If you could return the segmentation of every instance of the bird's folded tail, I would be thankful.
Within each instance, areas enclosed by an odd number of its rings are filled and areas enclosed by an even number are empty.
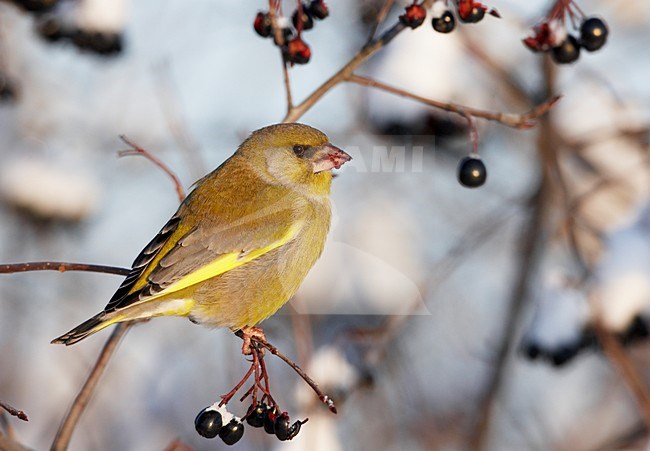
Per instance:
[[[114,323],[119,322],[121,318],[119,316],[112,314],[108,314],[105,312],[101,312],[76,327],[67,333],[51,341],[52,344],[65,344],[66,346],[74,344]]]

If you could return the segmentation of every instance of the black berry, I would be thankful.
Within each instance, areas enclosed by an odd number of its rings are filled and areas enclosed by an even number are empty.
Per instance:
[[[405,13],[399,17],[400,20],[404,25],[413,29],[419,27],[424,21],[426,17],[426,9],[422,5],[413,3],[405,8]]]
[[[227,425],[223,426],[219,432],[219,436],[226,445],[232,445],[238,442],[242,437],[244,433],[244,424],[241,422],[233,418]]]
[[[256,428],[261,428],[264,424],[264,419],[268,406],[260,402],[256,403],[258,404],[251,405],[246,416],[246,420],[249,425]]]
[[[458,179],[461,184],[466,187],[473,188],[481,186],[485,183],[487,176],[487,172],[486,167],[480,158],[476,156],[468,156],[461,160],[458,166]]]
[[[277,415],[277,408],[273,407],[266,410],[264,415],[263,426],[265,431],[269,434],[275,434],[275,422]]]
[[[325,19],[329,14],[329,10],[327,6],[323,0],[312,0],[308,8],[309,12],[311,16],[319,20]]]
[[[307,6],[303,4],[302,11],[302,30],[308,30],[313,28],[314,24],[313,19],[308,10]],[[292,22],[295,28],[298,29],[299,22],[298,18],[299,14],[299,10],[297,8],[292,16]]]
[[[284,412],[278,416],[275,420],[274,425],[274,431],[277,438],[281,441],[285,441],[289,438],[290,424],[290,420],[289,416],[287,412]]]
[[[254,29],[260,36],[265,38],[270,36],[272,32],[272,24],[270,16],[268,13],[258,12],[255,18],[254,23]]]
[[[445,11],[441,17],[435,18],[432,19],[432,25],[434,29],[438,32],[443,33],[448,33],[452,31],[455,27],[455,19],[453,15],[450,11]]]
[[[480,22],[484,18],[485,14],[485,10],[480,7],[474,6],[464,14],[459,14],[461,21],[467,23],[475,23]]]
[[[556,47],[552,48],[551,53],[553,59],[556,63],[561,64],[567,64],[575,62],[579,58],[580,52],[580,46],[578,41],[573,35],[568,35],[566,40]]]
[[[289,429],[289,433],[287,439],[290,440],[294,438],[299,432],[303,423],[307,421],[307,419],[302,421],[301,420],[297,420],[297,421],[293,423]]]
[[[217,411],[206,408],[198,414],[195,420],[195,427],[197,432],[202,436],[208,438],[213,438],[217,436],[222,428],[222,415]]]
[[[581,35],[581,45],[588,51],[595,51],[601,48],[606,42],[608,35],[608,28],[606,24],[602,19],[595,17],[590,17],[583,22],[580,29]]]

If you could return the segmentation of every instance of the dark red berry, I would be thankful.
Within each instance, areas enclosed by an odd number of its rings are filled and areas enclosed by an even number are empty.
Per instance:
[[[311,15],[308,10],[307,6],[303,4],[302,11],[302,26],[301,30],[308,30],[313,28],[314,22]],[[298,29],[299,22],[298,19],[299,11],[297,8],[292,16],[292,22],[295,28]]]
[[[202,436],[208,438],[213,438],[217,436],[222,428],[222,415],[218,411],[206,408],[198,414],[195,420],[195,427],[197,432]]]
[[[260,36],[265,38],[270,36],[272,32],[272,22],[269,14],[262,12],[258,12],[255,18],[254,23],[254,29]]]
[[[329,10],[327,6],[323,0],[312,0],[308,8],[309,12],[311,16],[319,20],[325,19],[329,14]]]
[[[277,415],[277,409],[275,406],[272,408],[268,408],[264,414],[263,425],[265,431],[269,434],[275,434],[275,422]]]
[[[247,413],[246,418],[247,423],[251,426],[257,428],[261,428],[264,424],[264,417],[268,406],[263,403],[259,402],[256,404],[251,405]]]
[[[438,32],[443,33],[448,33],[452,31],[455,27],[455,19],[453,15],[450,11],[446,11],[439,17],[432,19],[432,25],[434,29]]]
[[[572,63],[578,60],[580,53],[580,46],[578,41],[573,35],[568,35],[566,40],[562,42],[559,46],[552,48],[551,55],[554,61],[559,64],[567,64]]]
[[[580,26],[581,37],[580,44],[588,51],[595,51],[601,48],[606,42],[608,35],[608,28],[606,24],[602,19],[595,17],[589,17]]]
[[[482,6],[475,5],[465,10],[459,9],[459,17],[462,22],[469,23],[475,23],[479,22],[484,18],[486,9]]]
[[[296,38],[289,40],[286,46],[285,51],[285,57],[288,62],[298,64],[305,64],[309,62],[311,56],[311,52],[310,48],[300,37],[296,37]]]
[[[487,176],[487,172],[486,167],[482,161],[478,156],[468,156],[461,160],[458,166],[458,172],[457,174],[459,182],[466,187],[473,188],[481,186],[485,183]]]
[[[219,436],[226,445],[232,445],[238,442],[242,437],[244,433],[244,424],[241,422],[233,418],[227,425],[223,426],[219,432]]]
[[[422,5],[413,3],[405,8],[405,13],[399,17],[400,20],[404,25],[413,29],[419,27],[424,21],[426,17],[426,9]]]

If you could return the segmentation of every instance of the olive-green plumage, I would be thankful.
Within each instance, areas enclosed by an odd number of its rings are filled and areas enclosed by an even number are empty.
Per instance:
[[[340,166],[351,157],[330,144],[326,135],[316,129],[300,124],[278,124],[255,131],[228,160],[198,182],[170,220],[134,261],[132,270],[103,311],[52,342],[70,345],[114,323],[158,316],[188,316],[192,321],[209,326],[236,329],[253,326],[276,312],[296,291],[322,252],[330,223],[329,193],[332,177],[330,168]]]

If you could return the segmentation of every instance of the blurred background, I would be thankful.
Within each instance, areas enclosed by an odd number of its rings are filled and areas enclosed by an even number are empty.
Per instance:
[[[480,153],[489,173],[485,186],[468,190],[456,181],[457,163],[472,150],[466,122],[409,100],[346,83],[333,89],[300,120],[323,130],[355,159],[340,170],[333,186],[334,223],[325,251],[296,298],[263,324],[270,341],[301,364],[337,402],[339,414],[333,417],[286,366],[268,357],[275,399],[296,418],[311,418],[294,441],[286,443],[248,427],[238,449],[355,450],[378,449],[555,449],[559,450],[644,449],[648,442],[648,405],[640,407],[614,362],[599,351],[597,325],[627,346],[625,357],[644,385],[650,380],[646,317],[650,314],[650,96],[649,77],[650,4],[643,0],[578,2],[586,14],[603,17],[611,33],[603,50],[583,53],[574,65],[554,65],[546,55],[529,51],[521,41],[552,6],[552,1],[493,0],[501,15],[442,34],[433,31],[429,18],[421,28],[405,31],[357,72],[426,97],[491,110],[522,113],[557,93],[564,98],[537,127],[521,131],[479,119]],[[122,133],[158,157],[176,172],[186,187],[222,162],[253,129],[283,120],[286,108],[279,51],[251,29],[256,12],[269,8],[264,0],[69,0],[60,2],[52,16],[31,13],[6,0],[0,4],[0,263],[70,261],[127,267],[179,205],[172,183],[159,169],[141,157],[117,158]],[[179,318],[164,318],[133,328],[121,344],[72,438],[71,450],[164,449],[176,439],[195,450],[226,448],[220,440],[205,440],[194,431],[194,416],[230,389],[248,367],[240,354],[240,340],[225,330],[210,331]],[[0,399],[27,412],[29,423],[9,418],[17,440],[32,449],[46,449],[109,334],[107,330],[71,348],[49,345],[50,340],[101,310],[122,280],[118,276],[78,272],[34,272],[0,276]],[[381,1],[330,1],[330,16],[304,35],[313,52],[311,63],[290,69],[294,99],[301,100],[350,59],[368,38]],[[75,38],[56,40],[57,25],[64,24]],[[386,22],[392,25],[405,4],[397,2]],[[244,415],[247,406],[233,402],[231,410]],[[296,6],[286,1],[287,15]]]

